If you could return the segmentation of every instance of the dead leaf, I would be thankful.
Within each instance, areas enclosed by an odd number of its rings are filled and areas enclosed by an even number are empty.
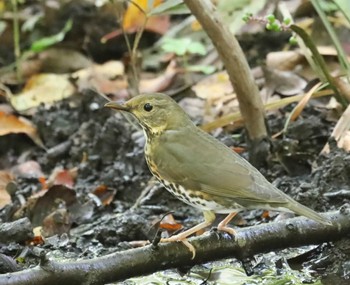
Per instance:
[[[270,212],[268,210],[264,210],[261,216],[262,219],[270,219],[271,217],[270,216]]]
[[[28,241],[27,244],[34,246],[43,245],[45,242],[42,235],[41,234],[41,228],[43,227],[36,227],[33,231],[39,232],[38,231],[38,229],[37,231],[38,228],[40,233],[34,236],[34,238]]]
[[[150,1],[146,0],[135,0],[136,5],[131,2],[130,3],[123,18],[123,27],[125,31],[129,33],[133,33],[137,31],[145,25],[146,17],[145,13],[147,14],[152,8],[156,7],[164,1],[158,0],[153,1],[153,6],[149,7]],[[145,29],[146,30],[161,34],[162,36],[169,29],[170,25],[169,16],[167,15],[153,16],[149,18],[146,24]],[[141,12],[140,8],[143,10]]]
[[[350,105],[348,105],[348,106],[338,121],[331,135],[337,142],[337,144],[339,148],[343,148],[347,151],[350,151]],[[329,153],[330,150],[328,142],[320,153]]]
[[[291,121],[295,121],[296,120],[311,98],[312,96],[322,84],[323,83],[319,82],[309,90],[301,100],[300,100],[291,113]]]
[[[48,189],[48,185],[45,177],[43,176],[41,177],[39,177],[38,180],[42,186],[42,190],[46,190]]]
[[[295,95],[303,91],[307,84],[305,80],[293,72],[289,71],[283,71],[274,69],[267,67],[263,67],[264,77],[265,75],[266,101],[272,94],[277,93],[284,96],[290,96]]]
[[[1,209],[12,202],[11,197],[8,192],[7,193],[6,187],[13,179],[12,175],[9,172],[5,171],[0,171],[0,209]]]
[[[42,103],[52,103],[63,99],[72,96],[76,90],[74,86],[69,80],[68,74],[66,75],[43,73],[44,74],[35,75],[30,78],[27,82],[22,92],[16,95],[12,96],[10,100],[13,107],[18,111],[25,111],[31,108],[39,106]]]
[[[28,216],[32,223],[34,227],[42,225],[43,220],[57,209],[68,208],[72,206],[77,202],[76,195],[75,191],[69,188],[62,185],[55,185],[47,190],[40,191],[29,197],[25,205],[22,207],[14,214],[14,218],[19,218],[24,216]]]
[[[233,125],[241,127],[243,120],[241,115],[239,111],[230,113],[219,118],[214,121],[205,124],[200,127],[204,130],[208,132],[218,128],[230,125],[231,126]],[[304,95],[304,94],[284,98],[277,101],[271,102],[264,105],[266,111],[275,110],[283,107],[289,104],[300,101]],[[312,97],[315,98],[333,95],[333,90],[327,89],[314,93]]]
[[[206,99],[215,100],[224,96],[233,94],[233,88],[226,71],[216,73],[205,78],[192,87],[192,89],[199,98]]]
[[[23,133],[27,135],[39,146],[43,148],[44,148],[44,146],[37,132],[37,130],[35,126],[28,120],[23,117],[15,117],[17,116],[11,114],[7,114],[3,112],[0,112],[0,136],[11,134]]]
[[[21,177],[39,178],[44,176],[44,175],[38,162],[31,160],[22,163],[14,167],[13,166],[12,172],[16,177],[20,176]]]
[[[77,174],[78,168],[75,167],[71,169],[63,169],[60,167],[56,168],[55,168],[50,176],[47,181],[47,183],[49,187],[55,185],[63,185],[72,189],[74,185],[74,181],[77,176]]]
[[[292,50],[294,51],[282,51],[272,52],[268,53],[267,57],[266,58],[266,64],[269,68],[287,71],[290,71],[295,69],[297,65],[301,64],[306,62],[304,57],[301,52],[297,50]]]
[[[227,73],[225,72],[219,72],[205,78],[197,83],[192,89],[196,94],[199,97],[206,100],[203,122],[209,122],[213,121],[216,117],[224,115],[231,112],[238,111],[238,106],[239,104],[237,98],[230,81]]]
[[[106,206],[110,204],[113,200],[116,193],[116,190],[108,189],[109,188],[105,185],[99,185],[93,192],[93,194],[98,197],[103,205]]]
[[[153,79],[144,79],[140,81],[140,92],[143,93],[149,93],[160,92],[166,89],[173,81],[173,80],[178,72],[175,61],[171,61],[167,67],[164,74],[161,75]]]
[[[240,154],[245,152],[247,150],[245,148],[241,147],[232,147],[232,148],[235,152]]]
[[[57,209],[53,212],[44,218],[44,219],[42,223],[42,233],[44,237],[47,237],[52,236],[56,234],[60,235],[64,233],[67,233],[71,227],[71,223],[72,224],[70,215],[67,210],[68,209],[62,208],[58,209]]]
[[[122,62],[118,61],[109,61],[103,64],[95,64],[87,68],[78,71],[72,74],[72,78],[76,80],[76,85],[78,86],[78,90],[80,91],[88,89],[92,89],[104,94],[117,94],[119,90],[123,90],[127,88],[127,81],[124,75],[124,66]]]
[[[177,223],[172,214],[168,214],[162,219],[159,225],[159,228],[164,229],[170,232],[174,232],[179,230],[183,228],[183,225],[179,223]]]
[[[347,78],[335,77],[333,81],[336,87],[339,91],[342,96],[345,97],[348,102],[350,102],[350,86],[348,81]]]

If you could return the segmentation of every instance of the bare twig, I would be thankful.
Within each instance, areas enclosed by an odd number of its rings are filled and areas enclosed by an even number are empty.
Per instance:
[[[239,105],[250,139],[256,143],[267,137],[267,133],[265,123],[265,116],[263,104],[257,85],[255,83],[244,54],[238,42],[233,34],[229,30],[226,24],[221,21],[220,17],[216,12],[214,7],[210,0],[196,1],[198,0],[186,0],[184,1],[200,23],[214,44],[225,66],[232,84],[239,100]]]
[[[166,269],[193,265],[215,260],[234,257],[241,260],[259,253],[267,252],[292,247],[315,244],[340,239],[350,233],[349,208],[343,207],[340,212],[325,214],[333,221],[333,226],[326,226],[302,217],[250,227],[238,230],[234,239],[226,235],[222,236],[217,233],[190,239],[190,241],[196,249],[196,257],[192,260],[192,253],[181,243],[171,243],[161,244],[157,247],[147,246],[116,253],[95,259],[69,262],[57,262],[48,260],[41,266],[18,272],[0,275],[0,284],[8,284],[25,285],[34,284],[38,285],[45,284],[93,284],[105,284],[132,277],[147,274]]]

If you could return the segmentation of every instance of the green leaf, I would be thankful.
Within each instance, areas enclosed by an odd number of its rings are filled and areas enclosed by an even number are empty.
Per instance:
[[[343,12],[349,23],[350,21],[350,5],[348,0],[333,0],[337,5],[339,9]]]
[[[33,31],[35,26],[38,22],[43,16],[43,14],[42,13],[38,13],[30,17],[28,17],[28,18],[23,24],[21,28],[22,32],[29,32]]]
[[[283,22],[285,25],[289,25],[291,22],[291,18],[285,18],[283,21]]]
[[[198,42],[191,42],[187,47],[187,52],[191,54],[195,54],[206,55],[206,49],[204,45],[202,43]]]
[[[174,53],[178,56],[182,56],[186,54],[187,50],[187,46],[189,45],[191,41],[189,38],[177,39],[168,38],[164,38],[161,47],[164,51]]]
[[[1,35],[5,30],[7,26],[7,23],[4,21],[0,21],[0,37]]]
[[[164,38],[161,47],[164,51],[169,52],[175,53],[178,56],[182,56],[186,54],[197,54],[204,55],[206,54],[206,50],[205,46],[201,43],[199,42],[193,41],[189,38],[182,38],[178,39],[168,38]]]
[[[185,14],[189,14],[190,12],[188,8],[183,2],[183,0],[173,0],[171,1],[166,1],[151,10],[148,14],[148,16],[153,16],[163,14],[161,15],[166,15]]]
[[[34,42],[31,46],[31,51],[35,52],[39,52],[44,50],[53,45],[62,41],[67,33],[68,32],[71,30],[73,23],[72,19],[69,19],[66,23],[64,27],[60,32],[55,35],[54,35],[40,39]]]
[[[275,22],[276,20],[275,16],[273,14],[269,14],[271,15],[266,16],[266,19],[270,22],[268,23],[272,23],[271,24]]]
[[[216,71],[216,68],[214,66],[204,65],[191,65],[186,67],[186,70],[190,72],[199,72],[203,73],[207,75],[211,74]]]

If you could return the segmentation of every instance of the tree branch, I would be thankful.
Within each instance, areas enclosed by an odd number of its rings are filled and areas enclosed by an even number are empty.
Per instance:
[[[2,243],[19,242],[19,243],[27,241],[33,238],[34,237],[32,224],[31,224],[30,220],[26,217],[14,221],[12,222],[4,223],[0,224],[0,243]]]
[[[147,274],[166,269],[194,265],[225,258],[235,258],[242,259],[260,253],[278,250],[290,247],[294,247],[320,243],[340,239],[350,233],[350,210],[344,206],[339,213],[328,213],[327,215],[333,222],[333,226],[326,226],[302,217],[250,227],[239,229],[234,239],[225,234],[220,234],[213,232],[209,235],[189,239],[196,249],[196,259],[191,259],[192,255],[182,243],[172,243],[160,244],[157,248],[151,245],[112,254],[95,259],[69,262],[59,262],[47,260],[43,258],[40,266],[18,272],[0,275],[0,284],[8,284],[25,285],[34,284],[38,285],[45,284],[77,284],[105,284],[132,277]]]
[[[257,86],[255,82],[244,54],[238,42],[233,34],[229,30],[226,24],[221,21],[220,17],[216,12],[214,7],[210,0],[183,0],[211,39],[217,50],[225,66],[230,79],[238,98],[240,110],[251,141],[256,143],[267,137],[267,133],[265,123],[265,115],[263,103]]]

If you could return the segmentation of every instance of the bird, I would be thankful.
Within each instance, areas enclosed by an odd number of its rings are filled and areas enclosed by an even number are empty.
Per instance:
[[[326,217],[299,203],[270,183],[257,169],[241,156],[209,134],[197,127],[186,113],[169,95],[159,93],[137,95],[122,104],[114,101],[106,102],[105,107],[130,113],[135,117],[142,128],[146,139],[144,151],[146,160],[150,171],[166,189],[182,201],[202,211],[204,216],[204,221],[197,225],[183,232],[161,240],[167,242],[182,241],[191,251],[195,250],[186,239],[191,235],[213,224],[217,214],[228,214],[218,225],[216,230],[223,231],[235,236],[235,230],[227,225],[239,211],[245,210],[261,209],[291,212],[308,218],[324,225],[331,225],[331,221]]]

